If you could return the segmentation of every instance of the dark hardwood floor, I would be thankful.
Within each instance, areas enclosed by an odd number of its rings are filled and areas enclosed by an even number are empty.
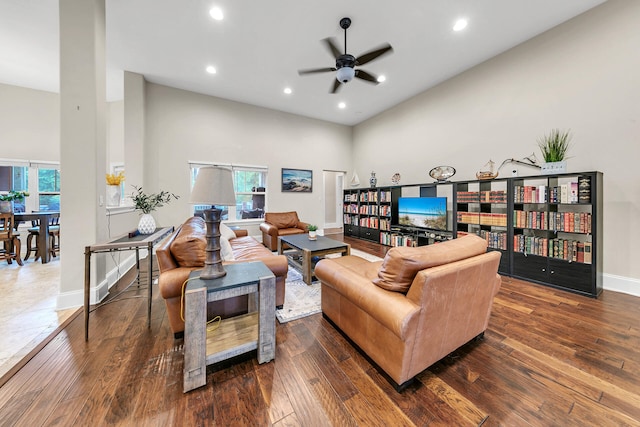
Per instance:
[[[319,314],[277,326],[276,360],[260,366],[253,356],[207,369],[207,386],[182,394],[182,340],[173,341],[163,301],[155,291],[151,329],[146,328],[146,299],[138,298],[107,305],[92,313],[89,343],[84,343],[83,316],[79,315],[0,388],[0,426],[70,426],[75,425],[174,426],[329,426],[640,426],[640,298],[608,291],[596,300],[504,277],[484,339],[468,344],[421,373],[414,384],[400,395],[358,351]],[[344,238],[355,248],[382,256],[387,248],[354,239]]]

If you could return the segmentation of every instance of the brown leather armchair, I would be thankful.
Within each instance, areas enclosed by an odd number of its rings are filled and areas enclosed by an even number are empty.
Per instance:
[[[278,248],[278,236],[282,236],[289,235],[306,233],[309,224],[299,220],[297,212],[294,211],[290,212],[283,212],[279,213],[275,212],[269,212],[265,214],[265,222],[260,225],[260,229],[262,233],[262,239],[263,245],[272,251],[276,251]]]
[[[356,256],[346,256],[318,261],[314,273],[321,281],[321,304],[323,314],[346,335],[386,373],[398,390],[403,389],[420,372],[474,338],[482,336],[488,325],[493,300],[500,287],[501,281],[497,271],[501,255],[498,251],[487,251],[487,241],[475,235],[469,235],[449,241],[417,248],[400,247],[389,249],[383,261],[371,262]]]

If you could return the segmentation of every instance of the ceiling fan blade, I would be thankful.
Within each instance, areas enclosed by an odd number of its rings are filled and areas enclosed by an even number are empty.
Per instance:
[[[376,49],[359,56],[356,60],[356,65],[363,65],[385,54],[390,53],[394,50],[388,43]]]
[[[330,92],[331,93],[333,94],[337,92],[340,87],[342,83],[338,80],[336,79],[335,78],[332,86]]]
[[[337,59],[342,54],[332,38],[326,38],[322,40],[325,44],[329,51],[331,52],[335,59]]]
[[[355,77],[366,81],[372,83],[377,84],[379,83],[376,76],[373,75],[363,70],[357,69],[359,70],[355,70]]]
[[[318,68],[312,69],[298,70],[298,74],[301,75],[318,73],[329,72],[335,72],[337,68],[331,67],[326,67],[324,68]]]

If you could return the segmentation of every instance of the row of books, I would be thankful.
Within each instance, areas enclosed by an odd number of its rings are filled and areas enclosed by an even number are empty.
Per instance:
[[[591,190],[590,177],[582,176],[575,181],[550,187],[544,185],[534,186],[522,186],[516,185],[514,188],[514,203],[566,203],[570,204],[579,203],[591,203]]]
[[[401,246],[414,247],[418,247],[418,242],[416,238],[412,236],[382,232],[379,240],[381,244],[394,247]]]
[[[495,232],[484,230],[480,230],[479,233],[475,233],[486,240],[489,248],[491,248],[503,250],[507,251],[507,242],[508,236],[506,232]],[[469,234],[468,232],[458,231],[456,236],[459,237]]]
[[[378,206],[376,205],[361,205],[359,209],[359,213],[361,214],[368,215],[378,215]]]
[[[380,191],[380,202],[392,202],[392,192],[390,191]]]
[[[460,223],[475,224],[495,226],[507,226],[507,213],[496,213],[474,212],[457,212],[457,222]]]
[[[345,203],[356,202],[358,201],[358,197],[357,193],[346,193],[344,196],[344,201]]]
[[[346,214],[344,215],[343,216],[343,223],[347,225],[358,225],[358,218],[359,217]]]
[[[507,192],[503,190],[493,190],[489,191],[457,191],[457,203],[507,203]]]
[[[526,228],[577,233],[583,233],[590,234],[592,231],[592,214],[584,212],[557,212],[521,211],[517,210],[513,212],[514,226],[518,228]]]
[[[389,231],[391,228],[391,221],[386,219],[380,219],[379,224],[379,229]]]
[[[378,192],[376,191],[370,191],[366,192],[361,192],[360,195],[360,202],[377,202],[378,200]]]
[[[357,214],[358,212],[358,205],[356,204],[348,204],[350,205],[345,204],[343,207],[344,212],[347,213]]]
[[[378,229],[379,225],[379,219],[375,217],[364,217],[366,218],[361,218],[359,221],[359,226],[368,228],[377,229]]]
[[[547,212],[541,211],[525,211],[515,210],[513,213],[513,219],[514,227],[521,228],[525,228],[547,230],[548,228],[548,217]]]
[[[592,263],[592,243],[566,239],[549,239],[541,237],[514,235],[514,251],[522,253],[548,257],[569,261],[590,264]]]

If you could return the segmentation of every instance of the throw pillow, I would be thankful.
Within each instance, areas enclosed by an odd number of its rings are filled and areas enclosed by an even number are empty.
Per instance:
[[[233,251],[230,243],[228,239],[224,237],[221,236],[220,240],[221,252],[221,257],[223,261],[231,261],[235,260]]]
[[[226,224],[222,223],[220,223],[220,231],[221,237],[223,237],[228,240],[230,240],[236,238],[234,231],[229,228]]]
[[[171,244],[170,249],[173,256],[180,267],[204,267],[206,243],[206,225],[203,219],[198,217],[191,217],[182,225],[178,234]]]
[[[487,252],[487,241],[475,235],[467,235],[456,239],[432,245],[417,247],[396,247],[389,250],[386,255],[378,273],[378,277],[373,280],[374,284],[386,290],[407,293],[417,273],[424,269],[457,261]]]

